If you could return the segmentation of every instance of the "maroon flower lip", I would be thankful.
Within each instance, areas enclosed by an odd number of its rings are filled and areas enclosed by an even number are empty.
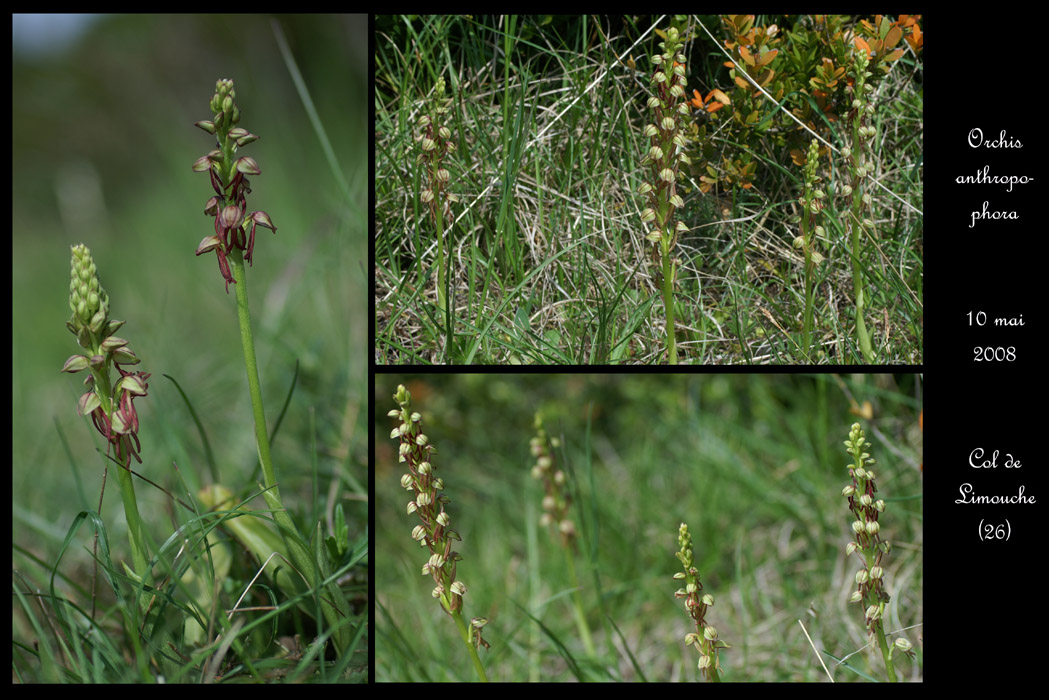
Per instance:
[[[136,365],[141,361],[125,340],[115,335],[125,322],[108,319],[109,300],[97,276],[97,270],[87,247],[74,245],[71,274],[70,306],[74,313],[67,327],[87,353],[74,355],[67,359],[61,371],[71,373],[91,370],[85,384],[89,390],[78,399],[78,414],[91,416],[92,423],[99,432],[115,449],[117,461],[128,465],[132,456],[140,463],[141,444],[137,435],[139,422],[133,399],[148,395],[148,373],[124,370],[123,365]],[[114,384],[109,384],[109,372],[114,365],[121,377]]]

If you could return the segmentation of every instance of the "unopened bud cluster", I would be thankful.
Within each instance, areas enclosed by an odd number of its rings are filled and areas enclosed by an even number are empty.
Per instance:
[[[90,373],[83,382],[88,389],[78,400],[78,414],[91,416],[93,424],[99,432],[115,449],[117,460],[122,464],[128,464],[132,456],[141,463],[138,453],[141,447],[137,434],[139,424],[134,398],[147,395],[149,373],[129,372],[122,366],[139,364],[140,360],[125,340],[114,335],[125,321],[109,320],[109,297],[101,285],[96,266],[88,248],[81,244],[72,247],[70,292],[69,299],[72,316],[66,325],[86,354],[77,354],[67,358],[62,372],[75,373],[88,369]],[[110,374],[114,366],[120,377],[113,383]]]
[[[416,123],[416,139],[419,149],[417,162],[425,166],[426,183],[420,194],[421,201],[427,205],[436,224],[438,214],[441,214],[442,230],[451,216],[450,204],[459,201],[457,196],[449,191],[450,171],[443,165],[445,156],[456,151],[456,146],[452,132],[445,122],[451,102],[451,98],[444,98],[445,82],[442,76],[436,84],[433,100],[427,113],[422,115]]]
[[[412,410],[410,391],[400,384],[394,397],[399,408],[389,411],[388,416],[396,420],[398,425],[391,431],[390,437],[399,440],[399,462],[405,464],[408,470],[401,478],[400,485],[413,496],[406,506],[407,514],[417,514],[422,523],[412,529],[411,537],[430,553],[422,568],[422,574],[430,576],[435,585],[431,596],[440,601],[443,609],[449,613],[462,610],[462,598],[467,592],[467,586],[456,578],[457,563],[462,560],[461,555],[452,549],[452,541],[462,541],[459,533],[450,526],[452,520],[446,509],[449,499],[444,493],[444,481],[436,475],[430,456],[437,451],[422,430],[422,415]],[[481,618],[471,620],[475,643],[479,646],[484,643],[480,636],[480,630],[486,621]]]
[[[549,437],[546,432],[540,414],[536,412],[534,425],[537,433],[530,441],[531,454],[536,460],[531,472],[533,478],[543,483],[545,493],[542,504],[544,512],[540,519],[540,525],[549,527],[559,534],[563,547],[571,547],[577,534],[574,522],[568,516],[568,510],[571,504],[571,497],[567,488],[567,478],[565,472],[557,467],[552,449],[557,447],[558,439]]]
[[[651,121],[643,128],[643,134],[650,140],[641,162],[648,174],[638,191],[646,199],[647,207],[642,211],[641,218],[646,230],[646,239],[653,244],[657,262],[673,250],[679,234],[688,230],[684,223],[676,220],[675,213],[684,206],[683,198],[676,191],[677,180],[681,177],[680,166],[691,164],[686,152],[688,144],[685,128],[686,120],[691,118],[691,110],[685,97],[686,73],[685,66],[686,58],[681,51],[683,42],[678,30],[672,27],[667,30],[665,41],[659,44],[664,53],[652,56],[654,71],[651,81],[654,93],[646,102],[652,113]]]
[[[216,147],[194,163],[193,170],[197,172],[208,172],[215,195],[207,201],[204,214],[214,218],[215,235],[206,236],[196,250],[196,256],[214,250],[217,255],[219,267],[228,292],[229,283],[235,283],[227,257],[235,247],[243,252],[243,259],[252,264],[256,225],[277,231],[267,213],[262,211],[247,212],[246,197],[251,191],[247,175],[259,175],[262,171],[252,157],[233,158],[239,148],[255,141],[260,137],[239,126],[241,114],[235,102],[235,92],[232,80],[222,79],[216,82],[216,88],[210,103],[213,119],[195,122],[196,126],[216,137]]]
[[[694,566],[694,554],[692,538],[685,523],[680,524],[678,538],[679,550],[676,554],[684,569],[673,576],[675,580],[684,581],[685,586],[675,591],[675,598],[684,599],[685,608],[695,623],[696,631],[688,633],[685,638],[685,646],[695,646],[700,655],[698,667],[709,681],[720,681],[719,650],[730,646],[719,639],[717,629],[707,624],[705,617],[707,611],[715,603],[712,595],[702,593],[703,587],[699,579],[697,570]]]

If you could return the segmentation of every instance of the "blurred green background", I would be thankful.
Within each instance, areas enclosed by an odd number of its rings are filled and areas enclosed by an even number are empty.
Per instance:
[[[152,374],[149,397],[138,402],[143,463],[134,468],[185,498],[185,491],[209,480],[201,440],[169,375],[181,382],[205,425],[223,480],[234,489],[249,486],[257,458],[233,290],[227,296],[213,252],[196,258],[193,251],[214,226],[202,211],[212,192],[207,175],[192,172],[192,163],[214,146],[214,139],[192,124],[211,117],[208,104],[218,78],[233,78],[244,127],[262,137],[240,151],[257,159],[263,174],[252,178],[248,208],[268,211],[279,231],[257,230],[254,266],[247,273],[262,388],[271,429],[300,362],[298,387],[273,448],[278,478],[290,508],[309,508],[311,442],[315,434],[319,473],[338,482],[356,533],[367,527],[367,429],[363,428],[368,384],[367,328],[368,36],[366,16],[110,15],[91,18],[83,34],[64,44],[53,33],[69,18],[47,17],[43,42],[31,54],[22,50],[31,23],[15,17],[13,65],[13,186],[12,305],[13,525],[15,542],[50,562],[77,511],[96,508],[104,461],[95,450],[105,446],[89,421],[75,414],[83,376],[58,373],[65,359],[80,349],[67,329],[70,246],[82,242],[90,248],[111,302],[111,317],[127,321],[121,331]],[[336,157],[334,170],[308,117],[276,39],[272,21],[279,23]],[[170,534],[168,497],[139,481],[140,511],[154,516],[152,537]],[[126,551],[122,509],[115,481],[110,479],[103,514],[113,542]],[[69,556],[82,563],[90,558],[90,537],[84,531]]]
[[[484,634],[492,649],[481,653],[492,681],[559,680],[697,680],[697,653],[682,643],[691,621],[674,595],[678,525],[684,520],[692,531],[700,580],[717,601],[706,617],[731,647],[720,657],[727,681],[827,681],[822,669],[797,620],[803,620],[817,648],[842,657],[867,644],[862,611],[848,602],[859,561],[843,556],[853,518],[840,491],[849,481],[844,442],[853,421],[863,424],[875,459],[879,493],[888,503],[880,525],[894,549],[884,562],[891,601],[886,612],[888,632],[903,630],[918,652],[917,661],[900,661],[896,669],[906,681],[922,679],[923,564],[922,435],[918,420],[924,398],[920,375],[631,375],[420,375],[390,374],[375,376],[375,659],[377,680],[475,680],[473,670],[452,623],[429,594],[434,582],[419,572],[428,555],[410,536],[419,519],[405,514],[409,496],[398,482],[405,469],[397,460],[397,440],[390,438],[392,397],[399,382],[407,386],[431,444],[438,448],[432,463],[444,483],[453,527],[460,531],[458,577],[466,583],[465,615],[491,618]],[[538,525],[544,489],[530,477],[534,412],[542,411],[547,432],[564,443],[554,454],[576,488],[573,518],[583,533],[576,560],[590,627],[603,659],[588,660],[572,618],[567,567],[556,542]],[[573,656],[578,672],[517,605],[532,611]],[[858,670],[885,679],[880,657],[868,669],[868,649],[848,660]],[[836,681],[862,680],[823,656]],[[624,649],[628,647],[637,660],[640,674]]]

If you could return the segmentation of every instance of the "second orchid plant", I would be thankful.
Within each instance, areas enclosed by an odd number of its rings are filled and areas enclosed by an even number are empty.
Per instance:
[[[335,645],[341,652],[351,644],[348,604],[337,583],[330,577],[323,547],[312,551],[283,506],[277,482],[263,405],[251,324],[244,262],[253,263],[256,226],[262,226],[276,232],[276,228],[266,211],[247,211],[247,196],[251,191],[248,175],[255,176],[261,173],[258,163],[251,157],[237,156],[238,149],[260,138],[240,126],[241,116],[232,79],[218,80],[210,104],[213,119],[195,122],[197,127],[216,137],[216,147],[194,162],[193,170],[208,173],[214,193],[205,206],[205,214],[214,218],[214,234],[206,236],[197,248],[196,255],[215,251],[228,294],[230,282],[235,285],[238,319],[252,407],[257,450],[263,473],[263,495],[277,525],[291,561],[311,589],[319,592],[319,608],[331,629]]]

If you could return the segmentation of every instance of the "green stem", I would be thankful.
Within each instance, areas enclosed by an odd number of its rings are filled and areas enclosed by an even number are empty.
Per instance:
[[[472,639],[471,631],[469,626],[463,618],[459,610],[453,610],[450,613],[459,630],[460,636],[469,653],[476,672],[481,682],[487,683],[489,680]],[[442,594],[442,604],[447,611],[450,606],[449,594]]]
[[[246,278],[242,251],[232,245],[229,257],[235,285],[238,319],[252,407],[257,448],[263,472],[264,484],[279,500],[279,492],[276,483],[262,399],[251,325]]]
[[[349,642],[350,631],[345,621],[349,614],[348,606],[337,584],[333,582],[321,588],[323,582],[318,567],[318,559],[309,550],[282,503],[276,481],[263,405],[251,326],[246,279],[242,252],[234,246],[229,256],[236,289],[238,318],[252,406],[257,448],[263,472],[264,484],[267,490],[263,496],[271,509],[293,563],[305,577],[311,589],[318,590],[321,596],[320,607],[327,622],[336,630],[333,636],[336,646],[342,652]]]
[[[807,360],[810,359],[813,304],[812,273],[813,265],[811,251],[811,243],[809,231],[810,225],[807,207],[802,219],[802,232],[805,261],[804,275],[805,293],[805,305],[803,323],[802,348]],[[811,196],[811,192],[806,191],[806,197]]]
[[[128,464],[122,465],[118,470],[118,480],[126,518],[135,573],[145,581],[149,571],[149,562],[143,538],[142,527],[142,520],[138,510],[132,474],[128,470],[131,456],[127,457]]]
[[[862,280],[862,268],[860,262],[860,237],[861,221],[855,214],[852,229],[852,264],[854,287],[854,293],[856,301],[856,327],[858,339],[866,363],[872,364],[875,360],[870,341],[869,335],[864,322],[865,301]]]
[[[669,246],[664,243],[661,258],[662,263],[663,291],[663,297],[666,319],[666,325],[668,348],[668,364],[677,365],[674,300],[673,293],[673,264],[670,257]]]
[[[885,662],[888,676],[890,682],[898,682],[897,676],[891,656],[887,641],[885,637],[881,621],[876,622],[875,631],[876,637]]]
[[[577,627],[587,652],[592,658],[597,656],[596,650],[583,608],[580,588],[574,563],[572,548],[570,546],[564,548],[565,555],[568,566],[573,593],[573,609]]]
[[[435,223],[438,242],[438,251],[437,302],[439,310],[438,316],[442,331],[446,336],[445,352],[447,357],[451,357],[450,316],[447,300],[447,285],[444,244],[444,227],[442,205],[438,200],[436,211]]]

